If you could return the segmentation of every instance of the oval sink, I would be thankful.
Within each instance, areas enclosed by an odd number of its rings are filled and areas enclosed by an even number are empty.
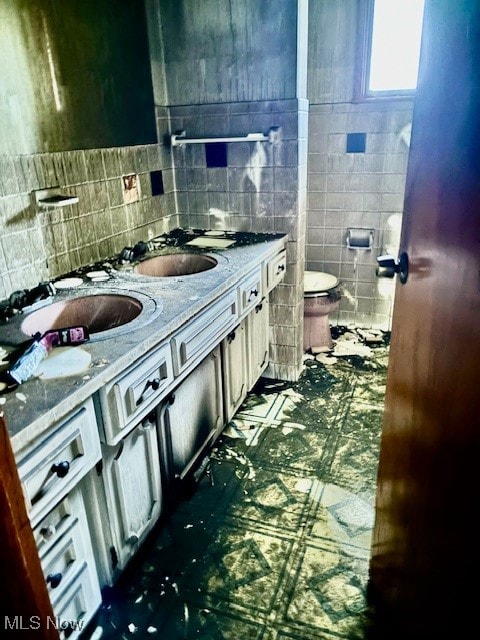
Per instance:
[[[153,277],[166,277],[190,275],[202,272],[213,268],[218,264],[217,260],[210,256],[187,253],[177,253],[158,256],[142,261],[134,267],[134,272],[141,275]]]
[[[109,332],[103,337],[111,337],[110,331],[128,324],[138,318],[142,313],[144,306],[141,301],[132,296],[114,293],[116,294],[93,294],[64,300],[53,303],[29,314],[21,324],[21,331],[28,336],[34,336],[38,331],[42,334],[47,331],[71,326],[84,325],[89,329],[90,334],[99,334],[103,332]],[[153,302],[149,297],[146,302]]]

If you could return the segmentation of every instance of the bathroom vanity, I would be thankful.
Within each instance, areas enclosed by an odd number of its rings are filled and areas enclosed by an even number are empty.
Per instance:
[[[147,311],[122,325],[93,333],[91,341],[80,347],[91,356],[91,367],[73,376],[45,380],[34,378],[17,388],[22,395],[8,394],[4,407],[27,507],[55,616],[72,623],[60,632],[62,637],[76,637],[101,604],[101,588],[114,583],[168,505],[174,503],[180,483],[200,477],[207,467],[211,447],[268,364],[269,334],[269,292],[283,279],[286,268],[286,236],[243,234],[243,240],[222,250],[205,247],[202,252],[215,262],[215,266],[199,273],[160,277],[135,271],[135,265],[108,265],[109,279],[104,282],[85,282],[78,289],[62,291],[51,301],[51,305],[81,297],[102,296],[132,297]],[[21,341],[21,318],[0,329],[0,337]],[[158,254],[171,253],[172,247],[161,247],[142,257],[143,264]],[[188,247],[177,243],[172,252],[185,252]]]

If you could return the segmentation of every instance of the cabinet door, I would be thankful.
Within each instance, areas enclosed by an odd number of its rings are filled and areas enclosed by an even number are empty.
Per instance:
[[[226,337],[222,343],[224,383],[225,410],[227,422],[231,419],[243,401],[246,396],[248,384],[248,369],[246,321],[243,321],[239,326]]]
[[[224,422],[223,415],[221,365],[219,348],[217,346],[180,385],[169,398],[162,411],[161,426],[161,437],[166,453],[167,474],[170,480],[184,478],[201,460],[202,456],[222,430]]]
[[[158,519],[162,506],[162,495],[158,443],[157,439],[155,413],[148,417],[115,447],[104,446],[104,459],[103,478],[113,545],[118,562],[118,569],[123,569],[128,560],[138,549],[139,544]]]
[[[247,349],[249,364],[248,391],[252,388],[258,380],[267,366],[269,358],[269,305],[268,300],[264,299],[249,315],[246,319]]]

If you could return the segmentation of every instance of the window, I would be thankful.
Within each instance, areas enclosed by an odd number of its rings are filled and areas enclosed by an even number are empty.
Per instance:
[[[412,95],[416,89],[423,17],[424,0],[365,0],[363,17],[365,28],[363,32],[361,57],[362,65],[360,97],[383,97]]]

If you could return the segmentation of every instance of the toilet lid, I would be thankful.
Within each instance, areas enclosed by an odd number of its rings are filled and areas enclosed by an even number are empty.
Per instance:
[[[309,294],[318,293],[328,291],[338,285],[338,278],[334,275],[323,272],[313,271],[305,271],[304,278],[304,293]]]

